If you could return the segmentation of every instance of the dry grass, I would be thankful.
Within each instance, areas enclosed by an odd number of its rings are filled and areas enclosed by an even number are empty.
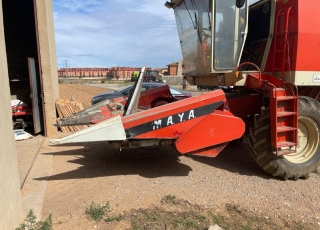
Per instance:
[[[209,228],[209,226],[217,224],[223,229],[240,230],[254,230],[285,229],[297,229],[302,230],[313,229],[313,227],[304,223],[300,223],[293,220],[289,222],[287,220],[281,219],[274,220],[273,218],[265,217],[243,209],[237,205],[233,204],[226,204],[224,210],[217,211],[214,209],[209,207],[192,204],[185,200],[176,198],[176,196],[168,195],[163,197],[160,204],[147,209],[135,209],[120,214],[104,216],[104,224],[100,222],[105,229],[120,229],[119,226],[124,229],[144,230],[181,229],[189,229],[204,230]]]

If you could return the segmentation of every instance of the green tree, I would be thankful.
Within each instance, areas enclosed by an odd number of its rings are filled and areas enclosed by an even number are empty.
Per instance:
[[[114,77],[111,73],[107,73],[107,79],[110,80]]]

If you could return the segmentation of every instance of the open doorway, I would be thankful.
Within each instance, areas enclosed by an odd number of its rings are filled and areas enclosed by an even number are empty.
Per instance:
[[[13,108],[13,123],[18,127],[26,129],[34,134],[39,133],[44,130],[44,120],[41,80],[41,73],[39,63],[38,41],[34,2],[33,0],[2,0],[5,39],[10,89]]]

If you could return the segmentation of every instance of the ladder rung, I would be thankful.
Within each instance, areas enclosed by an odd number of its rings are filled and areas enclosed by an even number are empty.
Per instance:
[[[289,154],[295,153],[296,151],[288,149],[284,150],[278,150],[277,155],[277,156],[281,156]]]
[[[282,141],[284,142],[278,142],[277,145],[278,148],[287,147],[292,147],[296,145],[296,143],[287,141]]]
[[[279,133],[280,132],[284,132],[296,130],[296,128],[295,127],[285,126],[280,126],[282,127],[277,127],[277,132]]]
[[[296,115],[296,112],[282,111],[284,112],[277,112],[277,117],[283,117],[287,116]]]
[[[275,91],[280,92],[285,92],[287,90],[284,88],[275,88]]]
[[[293,100],[297,97],[293,96],[279,96],[278,98],[277,96],[277,101],[292,100]]]

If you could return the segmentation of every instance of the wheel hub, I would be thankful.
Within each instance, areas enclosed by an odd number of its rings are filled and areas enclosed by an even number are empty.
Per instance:
[[[297,149],[296,153],[289,154],[284,156],[289,162],[296,164],[300,164],[306,162],[312,158],[315,154],[317,150],[320,141],[319,140],[319,128],[315,121],[308,117],[302,116],[298,118],[298,142]]]

